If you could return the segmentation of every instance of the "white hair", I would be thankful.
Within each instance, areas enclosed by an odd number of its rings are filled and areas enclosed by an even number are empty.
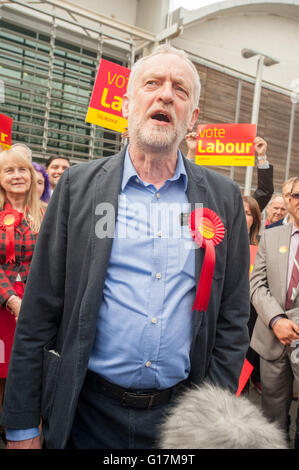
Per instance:
[[[11,149],[15,151],[19,151],[23,152],[27,156],[30,161],[32,161],[32,152],[30,148],[25,144],[23,143],[18,143],[20,142],[13,144],[11,147]]]
[[[174,54],[183,59],[188,64],[191,69],[193,73],[194,80],[193,81],[193,106],[195,109],[198,105],[200,94],[201,88],[200,79],[196,68],[188,56],[183,50],[177,49],[167,44],[163,44],[156,47],[150,54],[146,56],[141,58],[132,66],[128,82],[127,91],[128,96],[133,96],[133,92],[136,78],[140,70],[142,65],[149,59],[154,56],[167,53],[170,54]]]
[[[273,194],[270,200],[267,205],[267,206],[271,206],[275,199],[280,198],[281,198],[283,199],[283,195],[280,193],[275,193],[277,194]]]
[[[164,449],[288,449],[285,433],[275,423],[270,423],[262,413],[248,398],[241,396],[237,397],[231,392],[209,384],[195,386],[180,397],[161,426],[160,439],[157,447]]]

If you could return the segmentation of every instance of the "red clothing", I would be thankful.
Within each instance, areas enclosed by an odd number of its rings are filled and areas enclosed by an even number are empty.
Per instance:
[[[16,325],[15,317],[5,308],[5,304],[11,295],[16,295],[22,297],[29,270],[32,257],[37,237],[37,234],[33,233],[25,219],[23,218],[20,225],[15,228],[15,262],[11,263],[6,263],[6,247],[5,243],[6,237],[6,232],[0,229],[0,320],[0,377],[6,377],[14,334]],[[19,273],[20,278],[20,282],[16,282]],[[7,204],[4,208],[8,208]]]
[[[3,306],[0,306],[0,370],[0,378],[6,378],[11,354],[16,325],[16,320],[14,315],[10,312]],[[23,297],[24,288],[24,284],[21,282],[16,282],[13,287],[16,294],[21,298]]]
[[[6,249],[5,245],[6,235],[5,231],[0,230],[0,305],[5,304],[9,297],[15,294],[13,286],[19,273],[22,282],[26,282],[28,275],[31,261],[37,237],[37,234],[32,232],[26,220],[23,218],[20,225],[15,228],[15,263],[6,263]]]

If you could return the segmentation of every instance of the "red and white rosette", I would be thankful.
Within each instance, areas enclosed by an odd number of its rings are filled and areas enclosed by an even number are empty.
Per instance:
[[[5,242],[6,250],[6,263],[13,262],[15,261],[15,238],[14,231],[16,227],[20,224],[23,217],[23,214],[11,208],[8,208],[0,212],[0,229],[6,233],[6,238]]]
[[[201,248],[205,249],[205,253],[204,260],[197,289],[196,295],[192,310],[206,311],[209,303],[216,257],[215,252],[215,246],[219,244],[223,240],[225,233],[224,225],[218,215],[213,211],[207,208],[200,208],[193,210],[189,217],[189,228],[191,235],[194,240]]]

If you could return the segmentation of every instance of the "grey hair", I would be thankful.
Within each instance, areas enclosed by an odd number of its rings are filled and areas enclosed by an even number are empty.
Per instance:
[[[297,183],[299,181],[299,177],[295,177],[293,181],[292,180],[292,185],[290,193],[292,194],[293,192],[294,187]]]
[[[188,56],[183,50],[177,49],[167,44],[163,44],[158,46],[148,55],[141,58],[132,66],[127,88],[127,93],[129,97],[133,95],[133,91],[136,78],[140,70],[142,65],[149,59],[154,56],[167,53],[170,54],[174,54],[183,59],[189,66],[192,70],[194,78],[193,83],[194,87],[193,92],[193,105],[195,109],[198,105],[200,95],[201,87],[200,79],[196,68]]]
[[[286,435],[279,427],[277,423],[269,422],[260,409],[256,406],[245,396],[237,396],[228,390],[207,383],[199,387],[195,386],[180,397],[164,419],[160,429],[160,436],[157,448],[164,449],[288,449]]]
[[[18,151],[18,149],[21,149],[22,152],[25,152],[31,162],[32,160],[32,151],[25,143],[17,142],[11,146],[11,149],[15,151]]]
[[[273,194],[270,200],[267,205],[268,206],[270,206],[276,198],[281,197],[279,198],[283,198],[283,195],[280,193],[277,193]]]
[[[292,189],[294,185],[294,183],[298,181],[298,177],[291,177],[283,183],[282,188],[282,193],[283,197],[286,197],[290,195],[292,191]],[[285,189],[289,186],[290,186],[290,191],[289,191],[285,193]]]

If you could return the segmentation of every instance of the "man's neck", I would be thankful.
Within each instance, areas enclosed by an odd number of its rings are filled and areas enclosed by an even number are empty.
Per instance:
[[[166,180],[172,178],[175,173],[177,162],[177,150],[168,151],[150,152],[142,150],[135,146],[130,145],[129,152],[132,163],[141,180],[154,185],[158,189],[163,186]]]

